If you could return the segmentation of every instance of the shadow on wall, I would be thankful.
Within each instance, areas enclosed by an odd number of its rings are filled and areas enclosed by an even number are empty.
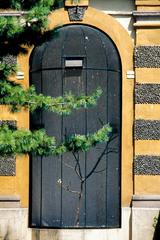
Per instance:
[[[153,240],[160,240],[160,212],[159,214],[156,226],[155,225],[155,230],[153,238]]]
[[[3,235],[3,230],[1,229],[1,232],[0,232],[0,239],[3,239],[3,240],[9,240],[12,239],[13,236],[12,236],[12,230],[11,230],[11,227],[8,225],[5,234]],[[3,238],[2,236],[4,236]],[[3,227],[1,226],[1,227]],[[1,237],[2,237],[2,238]]]

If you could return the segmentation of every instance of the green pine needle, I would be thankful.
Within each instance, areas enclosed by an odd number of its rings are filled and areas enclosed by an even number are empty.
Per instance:
[[[99,143],[108,142],[112,131],[112,129],[109,124],[104,126],[96,132],[92,134],[88,134],[87,136],[83,135],[73,135],[69,137],[62,143],[58,145],[54,137],[51,137],[47,135],[44,129],[42,129],[32,132],[29,130],[20,129],[16,130],[10,129],[7,125],[3,124],[5,125],[0,126],[0,155],[4,156],[7,155],[12,155],[32,153],[36,155],[44,156],[55,155],[60,155],[66,152],[74,151],[75,152],[82,151],[86,151],[90,148],[93,147]]]
[[[87,108],[93,106],[95,106],[103,91],[99,88],[89,96],[82,94],[80,96],[76,96],[71,93],[67,93],[63,96],[56,97],[54,98],[50,96],[45,96],[42,94],[37,94],[34,86],[32,86],[28,89],[26,90],[20,85],[7,81],[0,81],[0,104],[3,104],[10,105],[11,109],[13,112],[18,111],[23,107],[29,108],[31,112],[35,111],[37,109],[41,109],[57,113],[58,114],[70,114],[74,109]]]
[[[32,111],[39,109],[50,111],[61,115],[64,114],[70,114],[74,109],[87,108],[96,105],[102,93],[102,89],[98,88],[89,96],[82,94],[79,96],[75,96],[71,92],[64,94],[66,95],[54,98],[50,96],[45,96],[42,94],[37,94],[34,86],[32,86],[26,90],[20,85],[13,82],[8,81],[9,76],[16,73],[17,69],[16,65],[7,63],[3,60],[3,56],[10,54],[17,55],[21,52],[26,53],[26,49],[22,45],[26,45],[41,44],[48,35],[47,31],[48,24],[48,14],[53,10],[54,6],[59,0],[6,0],[4,1],[0,1],[0,8],[10,8],[18,10],[23,10],[27,11],[26,14],[21,17],[0,17],[0,95],[0,104],[10,105],[11,109],[13,112],[21,110],[22,107],[25,107]],[[110,136],[112,129],[108,123],[96,132],[92,134],[83,135],[75,134],[66,138],[64,142],[60,144],[57,144],[55,138],[47,135],[45,130],[41,129],[33,132],[29,130],[20,129],[16,130],[11,129],[6,125],[0,126],[0,155],[13,155],[31,153],[42,156],[57,155],[70,151],[75,152],[82,151],[86,151],[100,143],[109,141]]]

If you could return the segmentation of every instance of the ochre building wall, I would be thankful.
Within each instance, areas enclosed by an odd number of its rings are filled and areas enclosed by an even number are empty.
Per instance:
[[[86,10],[82,24],[86,24],[97,28],[109,35],[117,47],[122,61],[122,173],[121,177],[122,181],[122,206],[130,206],[133,195],[156,195],[160,193],[159,185],[160,181],[159,173],[157,169],[155,174],[154,164],[160,156],[160,141],[158,125],[160,120],[160,101],[152,99],[149,103],[146,99],[146,88],[151,90],[155,87],[159,88],[160,80],[160,64],[155,55],[157,51],[159,52],[160,23],[157,16],[154,12],[160,11],[160,2],[157,0],[137,0],[135,3],[138,13],[133,14],[134,19],[135,37],[134,42],[123,27],[111,16],[105,14],[90,7]],[[16,159],[16,173],[11,176],[0,176],[0,185],[1,183],[0,195],[5,196],[10,196],[19,195],[20,199],[21,207],[28,207],[29,179],[29,156],[18,156]],[[29,128],[29,114],[27,110],[17,113],[10,113],[7,106],[0,106],[0,120],[16,120],[18,128]],[[80,22],[70,22],[66,9],[60,9],[53,12],[49,17],[50,25],[50,29],[67,24],[75,24]],[[32,49],[30,49],[28,55],[22,55],[18,56],[18,63],[22,72],[24,72],[24,80],[18,80],[25,87],[29,87],[29,58]],[[158,129],[155,134],[146,135],[145,130],[142,137],[141,130],[147,129],[148,124],[152,127],[150,131],[153,132],[153,127]],[[135,70],[135,81],[133,76],[128,78],[127,72]],[[147,163],[150,172],[143,170],[143,164]],[[87,5],[89,1],[83,1],[83,5]],[[145,58],[146,53],[151,57]],[[66,3],[70,6],[70,0]],[[152,98],[154,98],[154,90],[153,94]],[[134,49],[135,42],[135,51]]]
[[[126,30],[112,17],[103,13],[92,8],[88,7],[88,9],[86,10],[84,18],[81,24],[86,24],[97,28],[101,30],[108,35],[112,39],[116,46],[119,52],[121,58],[122,64],[122,177],[122,200],[123,206],[128,206],[130,205],[133,193],[133,178],[132,174],[133,154],[133,133],[132,129],[133,125],[133,114],[134,110],[133,103],[133,95],[134,79],[132,78],[128,80],[127,77],[127,71],[133,71],[133,43]],[[21,207],[27,207],[28,205],[29,174],[29,160],[28,156],[18,156],[16,161],[16,176],[4,177],[0,176],[0,183],[2,187],[0,191],[1,195],[20,195]],[[17,126],[21,128],[29,128],[29,114],[25,109],[23,112],[16,114],[11,114],[6,107],[3,106],[3,115],[1,115],[1,119],[6,120],[17,120]],[[53,12],[49,17],[49,21],[50,23],[49,27],[50,29],[67,24],[75,24],[80,22],[70,22],[69,18],[68,13],[65,9],[61,9]],[[24,87],[28,87],[29,83],[29,58],[31,51],[30,50],[28,55],[23,55],[18,56],[18,63],[22,72],[24,72],[24,79],[20,81]],[[124,46],[124,41],[125,43],[125,49]]]
[[[51,240],[55,239],[62,240],[73,240],[71,239],[86,240],[90,239],[111,240],[148,240],[153,239],[154,230],[152,226],[154,217],[158,215],[160,204],[160,142],[160,59],[160,0],[135,0],[135,6],[134,11],[126,16],[133,16],[130,24],[132,30],[134,26],[134,34],[130,37],[124,28],[114,17],[90,7],[86,11],[82,22],[70,22],[68,12],[64,8],[54,11],[49,17],[49,28],[53,29],[60,26],[68,24],[86,24],[94,27],[106,33],[114,42],[119,52],[122,63],[122,164],[121,178],[122,208],[122,229],[92,230],[78,230],[33,231],[28,228],[28,211],[29,185],[29,156],[23,155],[16,157],[16,163],[13,158],[10,164],[15,165],[16,168],[11,169],[10,174],[5,174],[5,168],[3,173],[0,177],[0,227],[4,229],[3,235],[2,239],[6,239],[5,235],[10,231],[9,239],[42,240]],[[17,128],[29,128],[29,112],[24,109],[18,113],[11,113],[7,106],[0,105],[0,122],[4,120],[16,121]],[[16,81],[22,84],[26,89],[29,85],[29,60],[32,49],[29,49],[28,55],[19,55],[17,59],[20,71],[24,73],[24,79]],[[20,205],[14,209],[12,205],[5,205],[5,200],[14,200],[17,195],[20,199]],[[80,5],[85,5],[89,4],[87,0],[83,0]],[[67,5],[72,5],[70,0],[66,0]],[[4,206],[12,207],[12,209],[6,208]],[[22,224],[24,229],[19,229]],[[18,79],[15,75],[14,79]]]
[[[141,120],[141,123],[137,122],[139,129],[137,134],[138,139],[135,140],[135,158],[143,162],[137,164],[141,171],[135,173],[134,184],[134,194],[143,195],[156,195],[160,194],[160,176],[159,178],[160,171],[156,170],[156,165],[160,159],[160,133],[158,127],[160,123],[160,102],[159,98],[160,70],[160,60],[158,56],[160,49],[160,24],[159,17],[156,17],[156,13],[160,12],[160,1],[156,0],[151,1],[147,0],[140,0],[135,2],[139,13],[140,14],[136,17],[136,21],[134,24],[136,35],[135,58],[135,121]],[[145,133],[141,134],[143,130]],[[148,169],[146,172],[145,168]]]
[[[0,195],[7,199],[9,198],[10,200],[16,196],[20,198],[20,206],[22,207],[26,207],[28,206],[29,186],[29,157],[26,155],[20,155],[16,157],[15,169],[15,173],[11,176],[0,176],[0,184],[1,186],[0,191]],[[25,109],[17,113],[11,113],[11,112],[7,106],[1,105],[0,108],[0,120],[4,120],[16,121],[17,127],[19,128],[28,129],[29,127],[29,112]],[[29,85],[29,61],[30,49],[28,55],[19,55],[17,61],[19,67],[22,72],[24,72],[24,79],[22,80],[17,80],[16,75],[15,77],[11,77],[11,80],[14,80],[22,84],[26,89]]]

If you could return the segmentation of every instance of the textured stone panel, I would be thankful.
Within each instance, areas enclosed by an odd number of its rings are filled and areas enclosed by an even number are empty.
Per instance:
[[[135,48],[135,54],[134,59],[135,57],[135,67],[138,68],[159,68],[160,66],[160,46],[139,46]]]
[[[9,156],[0,156],[0,176],[15,176],[16,172],[16,161],[15,157]],[[5,125],[3,124],[7,124],[11,129],[16,129],[17,123],[16,121],[12,120],[0,120],[0,126]]]
[[[160,175],[160,156],[153,156],[143,155],[139,155],[135,157],[134,164],[134,174],[137,175]]]
[[[17,129],[17,121],[13,120],[0,120],[0,126],[4,125],[5,124],[9,126],[9,128],[13,129]]]
[[[160,102],[160,84],[136,84],[135,89],[135,103],[138,104],[159,104]]]
[[[2,58],[2,61],[6,63],[7,64],[12,65],[16,65],[17,64],[17,60],[16,56],[10,55],[9,54],[5,56]]]
[[[158,120],[136,120],[135,123],[134,132],[134,136],[135,140],[160,140],[160,121]]]
[[[15,157],[11,156],[0,156],[0,176],[15,176],[16,174],[16,161]]]

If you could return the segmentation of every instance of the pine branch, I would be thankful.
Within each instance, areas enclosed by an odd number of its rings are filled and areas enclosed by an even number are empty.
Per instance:
[[[6,79],[10,76],[16,73],[17,69],[17,65],[15,64],[7,64],[1,57],[0,60],[0,79],[2,80]]]
[[[41,109],[46,110],[60,114],[70,114],[74,109],[87,108],[96,105],[98,98],[101,96],[102,92],[99,88],[89,96],[86,96],[82,94],[79,96],[75,96],[69,92],[70,93],[67,93],[63,96],[56,97],[54,98],[50,96],[45,96],[42,94],[37,94],[34,86],[32,86],[28,89],[26,90],[20,85],[12,83],[14,82],[5,81],[1,81],[0,84],[0,104],[2,104],[11,105],[11,109],[13,112],[21,109],[21,107],[25,107],[29,108],[31,112],[35,111],[37,109]]]
[[[70,146],[72,145],[75,150],[77,147],[77,140],[76,142],[74,136],[72,136],[60,144],[56,144],[56,139],[47,135],[44,129],[41,129],[33,132],[29,130],[19,129],[17,130],[11,129],[6,125],[5,124],[0,127],[0,154],[3,155],[14,155],[19,154],[32,153],[36,155],[45,156],[56,155],[60,155],[64,153],[73,151]],[[79,144],[78,148],[80,152],[81,151],[87,151],[90,145],[90,148],[101,142],[105,142],[109,141],[109,137],[111,132],[111,128],[108,123],[107,125],[100,129],[95,133],[89,135],[85,137],[84,135],[78,135],[78,138],[83,138],[83,144]],[[90,140],[95,138],[96,135],[96,143]],[[89,146],[86,148],[84,148],[84,145]],[[68,142],[69,140],[70,144],[68,146]],[[80,177],[83,181],[81,174]],[[105,133],[105,137],[104,139],[104,135]]]
[[[76,153],[72,151],[72,153],[76,161],[75,169],[74,169],[77,175],[82,182],[83,176],[82,175],[81,168],[79,160],[79,152]]]
[[[67,148],[68,149],[74,153],[78,152],[79,151],[88,151],[92,146],[96,146],[99,143],[105,142],[109,141],[110,135],[112,131],[112,129],[109,124],[107,124],[103,126],[103,127],[93,134],[81,135],[77,134],[73,135],[68,138],[66,138],[65,145]]]
[[[65,191],[75,194],[79,195],[81,193],[78,191],[72,190],[70,186],[69,185],[65,185],[61,179],[60,178],[57,182]]]
[[[89,173],[86,175],[85,180],[85,181],[93,174],[100,162],[103,157],[107,152],[108,146],[111,141],[117,138],[117,135],[109,139],[108,140],[104,149],[98,158],[95,164]]]
[[[1,56],[7,54],[13,54],[17,55],[21,52],[23,53],[27,50],[20,46],[24,44],[30,46],[33,44],[39,44],[43,41],[51,34],[46,33],[48,26],[48,16],[54,8],[54,5],[60,0],[29,0],[25,1],[19,0],[8,0],[8,5],[5,0],[4,3],[0,2],[0,8],[6,7],[19,10],[27,10],[24,15],[20,17],[12,16],[8,16],[0,17],[0,52]]]

